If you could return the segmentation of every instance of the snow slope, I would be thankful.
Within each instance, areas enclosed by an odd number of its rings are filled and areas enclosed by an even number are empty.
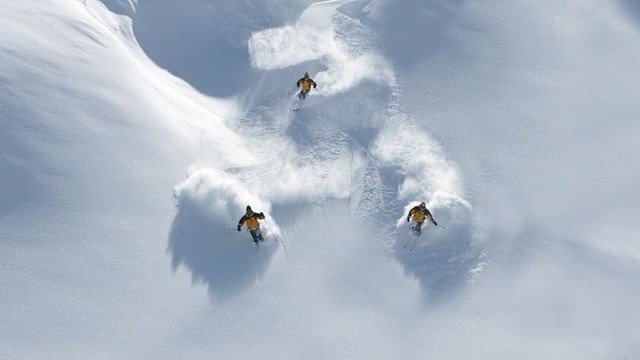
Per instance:
[[[638,65],[637,7],[626,1],[559,4],[550,1],[524,2],[416,1],[183,1],[107,0],[17,2],[1,0],[3,26],[0,30],[0,139],[0,287],[0,358],[15,359],[333,358],[354,359],[633,359],[639,357],[640,313],[636,310],[640,286],[638,159]],[[234,230],[247,203],[268,216],[262,227],[268,241],[256,250],[247,233]],[[442,227],[428,227],[421,238],[411,237],[404,219],[410,206],[425,200]],[[295,81],[307,70],[319,85],[295,112]]]

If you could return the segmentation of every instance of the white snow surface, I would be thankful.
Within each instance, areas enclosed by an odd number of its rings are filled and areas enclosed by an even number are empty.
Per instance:
[[[640,359],[640,101],[640,5],[630,0],[564,2],[550,1],[333,0],[329,1],[132,0],[0,1],[0,258],[0,359]],[[267,242],[255,248],[247,231],[235,229],[248,204],[267,215],[261,226]],[[406,216],[411,207],[424,200],[440,226],[426,226],[422,237],[411,236]],[[295,82],[307,71],[319,86],[303,101],[297,100]]]

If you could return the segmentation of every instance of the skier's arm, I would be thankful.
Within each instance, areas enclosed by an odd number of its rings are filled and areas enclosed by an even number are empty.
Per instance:
[[[302,78],[298,80],[296,84],[297,87],[300,87],[301,83],[303,80],[303,78]]]
[[[261,220],[265,219],[265,216],[263,212],[262,212],[258,214],[256,214],[256,217]]]
[[[413,212],[413,209],[412,209],[407,216],[406,221],[409,222]]]
[[[426,213],[431,222],[436,226],[438,225],[436,221],[434,219],[432,215],[428,209],[427,208]]]
[[[237,226],[237,230],[240,231],[241,231],[241,227],[243,226],[247,219],[246,215],[243,215],[241,219],[239,221]]]
[[[309,79],[309,80],[314,88],[317,88],[317,85],[315,81],[311,79]]]

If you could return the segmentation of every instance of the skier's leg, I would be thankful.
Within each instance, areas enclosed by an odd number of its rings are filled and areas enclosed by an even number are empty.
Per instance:
[[[416,222],[416,223],[413,224],[411,228],[412,232],[415,236],[419,236],[420,234],[420,228],[421,224]]]
[[[258,244],[258,237],[257,230],[250,230],[250,233],[253,239],[254,243]]]

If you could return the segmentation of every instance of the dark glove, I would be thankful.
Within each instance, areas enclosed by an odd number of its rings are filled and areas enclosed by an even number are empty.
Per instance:
[[[437,222],[434,220],[433,223],[435,226],[438,226]]]
[[[241,231],[241,225],[238,225],[237,227],[237,231]]]
[[[315,84],[312,86],[315,88],[317,88],[317,85]]]
[[[262,212],[261,211],[260,216],[264,217],[264,213]]]
[[[407,217],[406,221],[409,222],[410,221],[410,217]]]

